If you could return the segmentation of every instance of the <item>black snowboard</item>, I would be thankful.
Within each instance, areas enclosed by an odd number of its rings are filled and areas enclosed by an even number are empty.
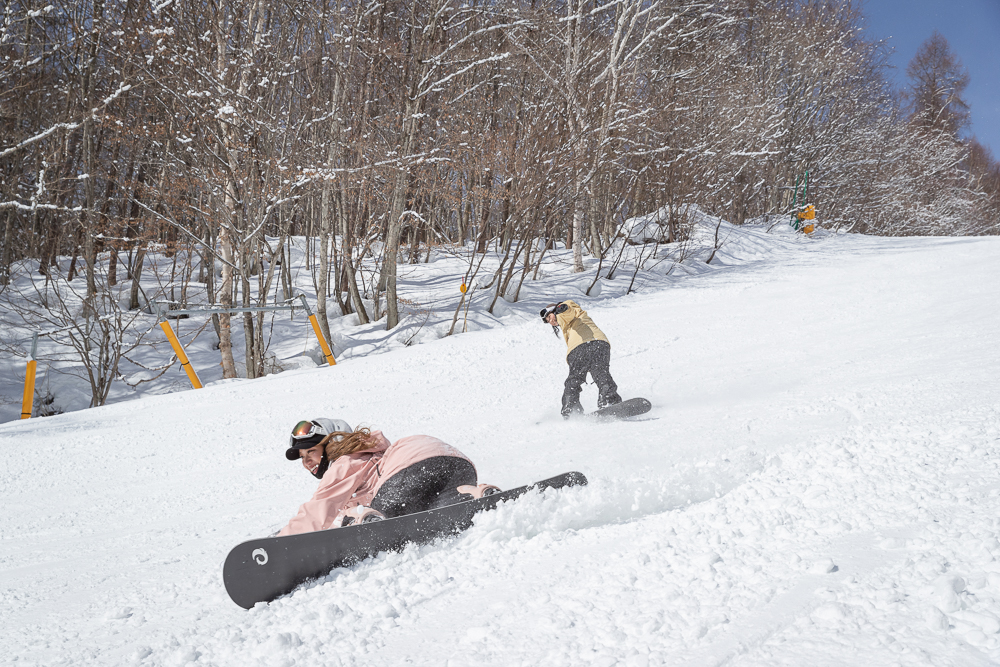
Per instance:
[[[589,416],[604,421],[608,421],[635,416],[648,412],[651,408],[651,404],[646,398],[632,398],[613,405],[607,406],[590,413]]]
[[[444,535],[457,533],[470,527],[476,512],[495,508],[498,503],[516,498],[533,489],[559,488],[587,484],[586,476],[578,472],[569,472],[543,481],[445,507],[366,524],[280,537],[261,538],[245,542],[232,549],[224,563],[223,578],[226,589],[233,601],[248,610],[258,602],[268,602],[291,591],[302,582],[327,574],[334,568],[352,564],[383,551],[402,549],[407,543],[426,543]]]

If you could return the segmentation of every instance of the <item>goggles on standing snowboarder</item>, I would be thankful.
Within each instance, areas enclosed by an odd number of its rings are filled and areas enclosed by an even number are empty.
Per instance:
[[[549,315],[554,314],[558,315],[568,310],[568,305],[561,303],[557,304],[553,304],[544,308],[540,312],[540,316],[543,321],[547,322]]]

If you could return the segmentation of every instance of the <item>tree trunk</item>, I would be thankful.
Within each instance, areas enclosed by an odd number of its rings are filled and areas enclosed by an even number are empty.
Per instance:
[[[234,255],[229,225],[224,221],[219,230],[219,244],[223,261],[221,278],[218,294],[218,302],[224,308],[231,308],[233,304],[233,274],[232,263]],[[236,369],[232,351],[231,326],[231,313],[222,311],[219,315],[219,347],[223,369],[223,379],[237,378]],[[226,196],[227,209],[232,212],[235,208],[235,198],[231,192],[232,184],[227,185]]]
[[[10,269],[12,261],[12,251],[11,247],[12,241],[14,212],[9,209],[5,214],[5,221],[3,237],[2,258],[0,258],[0,286],[5,286],[9,284],[10,280]]]
[[[316,316],[322,332],[328,342],[332,340],[330,332],[327,310],[328,279],[330,264],[330,246],[332,234],[331,186],[328,182],[323,185],[321,198],[319,240],[320,246],[316,301]],[[332,141],[328,153],[328,160],[332,165],[334,154]]]
[[[393,202],[388,223],[385,252],[383,260],[382,275],[380,283],[384,284],[386,295],[386,306],[387,318],[386,329],[390,330],[399,324],[397,293],[397,261],[401,227],[405,203],[405,192],[407,185],[407,173],[401,169],[396,179]]]
[[[237,181],[241,166],[236,151],[239,145],[236,127],[226,119],[220,119],[223,148],[223,159],[226,168],[226,181],[224,193],[224,202],[227,215],[220,225],[219,239],[223,262],[222,278],[220,288],[220,304],[225,308],[232,308],[234,282],[233,263],[239,241],[237,237],[244,213]],[[215,25],[216,55],[216,73],[221,83],[227,79],[230,63],[229,33],[225,24],[225,12],[219,11]],[[220,313],[220,351],[222,359],[223,377],[227,379],[238,377],[232,352],[231,313]],[[254,52],[263,38],[263,23],[265,19],[260,3],[255,2],[256,25],[252,28]],[[239,73],[240,77],[233,101],[245,99],[249,84],[249,69],[243,68]]]
[[[582,257],[582,247],[584,212],[584,204],[578,192],[574,202],[574,211],[572,221],[572,238],[573,260],[573,268],[574,272],[584,272],[584,267]]]

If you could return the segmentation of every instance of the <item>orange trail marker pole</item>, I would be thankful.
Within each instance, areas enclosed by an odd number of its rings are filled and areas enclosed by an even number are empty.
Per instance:
[[[330,366],[337,365],[331,349],[324,337],[320,328],[316,317],[312,312],[308,305],[304,294],[299,294],[300,298],[307,313],[315,334],[318,340],[325,357]]]
[[[196,372],[191,365],[189,360],[181,344],[168,321],[162,320],[159,324],[165,333],[167,338],[181,362],[183,368],[187,374],[194,389],[202,388],[203,386]]]
[[[32,416],[33,406],[33,399],[36,376],[37,362],[35,358],[37,347],[38,333],[33,334],[31,357],[27,364],[25,382],[22,403],[21,419],[27,419]]]

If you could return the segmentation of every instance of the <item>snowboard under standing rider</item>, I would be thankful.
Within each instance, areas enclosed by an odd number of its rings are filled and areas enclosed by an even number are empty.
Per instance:
[[[617,392],[617,386],[609,372],[610,356],[610,344],[605,335],[594,323],[587,313],[575,301],[567,300],[558,303],[550,304],[539,313],[543,321],[561,330],[568,347],[567,362],[569,366],[569,373],[564,385],[561,414],[566,418],[575,413],[583,413],[580,396],[588,371],[599,389],[598,408],[619,403],[623,401]]]

